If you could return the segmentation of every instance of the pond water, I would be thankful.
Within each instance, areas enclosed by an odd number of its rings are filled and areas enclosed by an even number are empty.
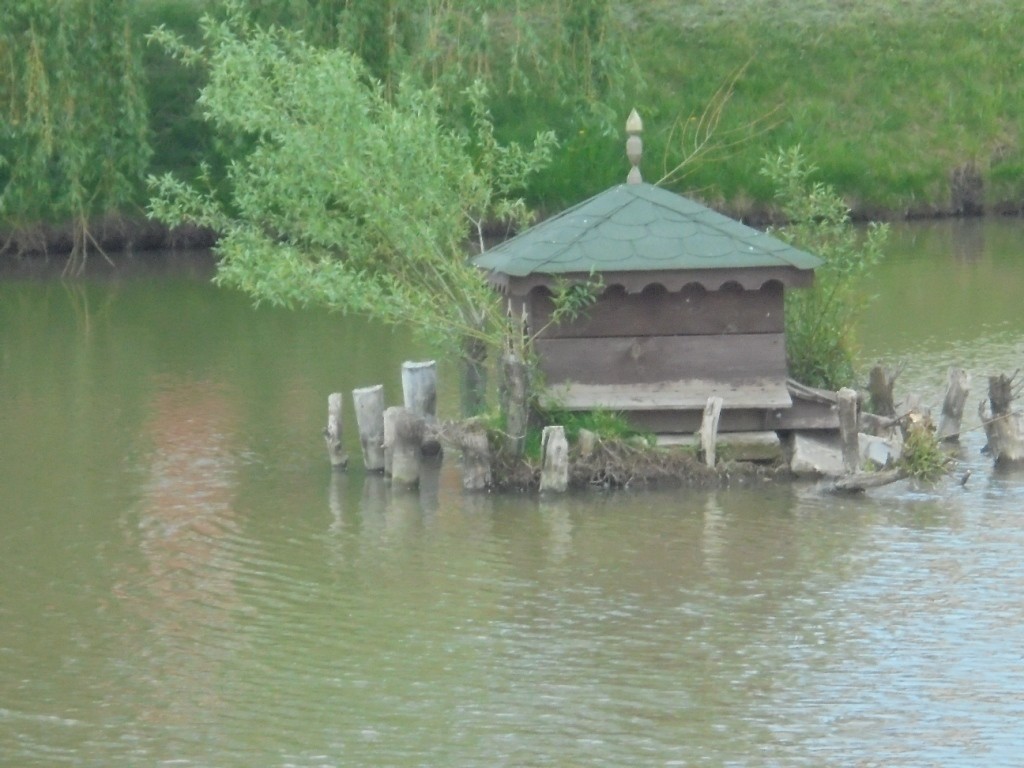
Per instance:
[[[16,766],[963,766],[1020,764],[1024,730],[1024,476],[996,474],[983,454],[975,409],[989,372],[1014,372],[1024,360],[1022,225],[1018,220],[900,225],[872,288],[879,295],[861,329],[864,361],[904,366],[897,387],[938,404],[949,364],[966,366],[975,379],[957,475],[934,486],[892,485],[860,498],[833,498],[813,484],[580,494],[557,498],[463,494],[449,461],[416,494],[400,494],[357,468],[332,475],[320,437],[329,392],[384,382],[391,403],[399,398],[399,365],[424,354],[405,336],[318,312],[252,309],[246,299],[208,285],[209,264],[190,261],[157,275],[142,261],[123,261],[116,273],[73,284],[15,275],[0,283],[0,764]]]

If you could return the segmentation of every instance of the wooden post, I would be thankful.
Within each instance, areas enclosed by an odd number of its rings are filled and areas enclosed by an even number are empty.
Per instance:
[[[348,458],[342,443],[343,429],[342,406],[342,393],[331,393],[328,398],[328,421],[323,433],[330,461],[332,468],[343,469],[347,466]]]
[[[1022,440],[1020,418],[1012,411],[1013,391],[1013,379],[1004,375],[989,376],[989,402],[992,412],[986,415],[984,400],[979,407],[979,414],[985,427],[989,449],[996,465],[1002,466],[1024,463],[1024,440]]]
[[[485,490],[491,486],[492,480],[489,445],[486,428],[479,419],[474,418],[467,421],[464,425],[464,431],[459,437],[459,446],[462,452],[462,485],[465,490],[474,491]]]
[[[369,387],[354,389],[352,394],[362,450],[364,465],[368,471],[383,471],[385,467],[384,444],[384,401],[383,384]]]
[[[440,453],[440,442],[436,428],[437,379],[436,362],[432,360],[421,362],[403,362],[402,367],[402,381],[404,405],[406,409],[423,417],[428,426],[424,433],[424,439],[421,448],[423,452],[432,455]]]
[[[970,389],[970,375],[962,368],[950,367],[948,371],[948,381],[937,436],[939,440],[954,442],[958,441],[964,408]]]
[[[540,482],[540,492],[563,492],[567,490],[569,470],[568,457],[568,446],[563,426],[548,426],[543,429],[542,436],[542,466]]]
[[[419,483],[421,446],[424,427],[424,417],[407,409],[400,407],[390,407],[384,411],[385,439],[384,445],[386,459],[390,454],[390,473],[393,485],[404,486],[415,486]]]
[[[436,362],[432,360],[421,362],[403,362],[402,367],[402,381],[404,404],[405,408],[414,413],[426,417],[436,417],[436,401],[437,385]]]
[[[590,430],[580,428],[578,438],[578,445],[581,458],[589,458],[594,452],[596,448],[598,440],[597,434]]]
[[[848,388],[843,388],[838,391],[838,411],[840,427],[840,435],[844,470],[848,473],[856,473],[860,463],[857,394],[855,390]]]
[[[716,396],[710,396],[707,401],[703,414],[702,423],[700,429],[700,444],[705,463],[709,467],[714,468],[716,463],[716,449],[718,425],[723,404],[723,398]]]
[[[527,396],[527,373],[526,364],[520,356],[511,351],[505,353],[502,358],[502,408],[506,418],[506,446],[511,455],[515,457],[521,456],[524,450],[528,419]]]
[[[872,412],[877,415],[890,417],[895,416],[895,408],[893,391],[895,380],[899,374],[889,374],[881,365],[877,365],[870,370],[868,388],[871,407]]]
[[[486,365],[487,353],[487,344],[477,338],[467,337],[463,340],[462,349],[462,400],[461,404],[463,417],[469,417],[479,415],[486,409],[487,369]]]

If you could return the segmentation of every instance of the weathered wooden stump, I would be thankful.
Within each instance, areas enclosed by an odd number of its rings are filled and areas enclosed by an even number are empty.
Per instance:
[[[348,458],[342,443],[343,432],[342,393],[331,393],[328,398],[328,417],[327,424],[323,432],[330,462],[333,468],[343,469],[347,466]]]
[[[411,412],[425,417],[430,416],[436,416],[437,382],[436,360],[418,362],[403,362],[402,367],[402,381],[404,405]]]
[[[947,387],[942,407],[942,412],[937,433],[938,440],[954,442],[959,440],[964,407],[970,390],[970,376],[963,368],[949,367]]]
[[[382,384],[369,387],[355,389],[352,393],[364,464],[367,471],[385,471],[384,442],[384,396]]]
[[[723,401],[721,397],[713,396],[708,398],[704,410],[699,434],[701,451],[706,465],[711,468],[715,468],[716,460],[716,447],[718,427]]]
[[[424,418],[425,427],[421,449],[424,453],[431,455],[439,453],[441,448],[436,426],[437,380],[436,361],[404,362],[402,366],[402,379],[404,408]]]
[[[597,446],[598,438],[597,434],[590,430],[584,429],[580,429],[578,435],[578,444],[579,454],[581,458],[589,458],[594,452]]]
[[[421,447],[425,420],[422,416],[403,407],[390,407],[384,411],[384,427],[385,437],[384,442],[386,465],[390,456],[390,474],[393,485],[410,487],[418,484],[420,475]]]
[[[528,422],[527,388],[527,367],[521,356],[513,352],[506,352],[502,358],[502,409],[506,418],[506,448],[513,457],[521,456],[524,448]]]
[[[979,414],[984,425],[990,451],[997,466],[1009,466],[1024,463],[1024,443],[1019,415],[1012,410],[1014,395],[1013,378],[1003,375],[989,377],[989,398],[990,414],[985,412],[985,400],[979,406]]]
[[[895,416],[895,405],[893,391],[895,382],[900,372],[891,374],[880,365],[876,365],[869,373],[868,391],[869,395],[871,412],[877,415],[889,417]]]
[[[474,491],[487,490],[492,484],[492,477],[489,442],[486,427],[479,419],[474,418],[466,421],[463,425],[461,434],[457,437],[457,443],[462,453],[462,485],[465,490]]]
[[[542,436],[542,466],[540,482],[540,492],[563,492],[567,490],[569,473],[568,446],[563,426],[548,426],[543,429]]]
[[[840,437],[844,470],[848,473],[856,473],[859,467],[860,459],[858,413],[858,403],[856,390],[848,388],[843,388],[838,391],[838,409],[840,428]]]

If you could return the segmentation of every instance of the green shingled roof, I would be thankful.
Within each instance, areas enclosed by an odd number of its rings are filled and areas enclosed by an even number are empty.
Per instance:
[[[761,267],[791,267],[803,270],[813,269],[822,262],[817,257],[727,217],[693,201],[647,183],[618,185],[549,219],[476,257],[473,262],[483,268],[515,277],[538,274],[740,268]]]

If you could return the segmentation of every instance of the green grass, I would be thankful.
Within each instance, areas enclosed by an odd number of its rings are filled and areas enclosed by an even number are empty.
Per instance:
[[[543,428],[548,425],[564,427],[567,440],[570,445],[577,444],[581,430],[587,430],[594,433],[601,439],[622,440],[632,438],[638,438],[649,444],[653,443],[653,436],[634,429],[622,415],[616,412],[606,410],[584,411],[567,411],[556,408],[552,408],[538,412],[535,421],[528,430],[524,450],[525,455],[535,460],[541,459],[541,441]]]
[[[724,157],[700,164],[678,188],[713,201],[769,201],[772,192],[756,172],[762,157],[777,147],[799,144],[821,171],[820,176],[856,204],[908,212],[947,205],[949,172],[957,165],[973,160],[986,175],[988,203],[1022,198],[1020,129],[1024,108],[1019,30],[1024,24],[1024,3],[985,1],[970,4],[947,2],[880,3],[792,2],[676,2],[651,0],[634,6],[633,48],[645,81],[619,109],[624,116],[635,105],[646,120],[644,177],[657,180],[666,156],[670,166],[680,155],[665,142],[673,121],[699,113],[737,69],[747,65],[721,121],[719,133],[739,132],[768,115],[773,127]],[[625,173],[624,160],[583,146],[575,136],[553,174],[532,192],[538,200],[568,202],[575,187],[589,192],[606,184],[608,162],[620,179]]]
[[[949,472],[953,462],[951,455],[947,452],[936,436],[934,426],[929,421],[911,425],[906,435],[902,456],[896,465],[910,476],[924,482],[933,482]]]
[[[1018,34],[1024,26],[1024,2],[930,0],[837,2],[833,0],[689,0],[618,0],[612,13],[623,22],[642,80],[626,84],[623,96],[609,106],[624,118],[636,106],[645,120],[643,173],[652,182],[682,157],[668,141],[676,122],[701,113],[719,88],[745,66],[719,124],[718,136],[742,136],[762,120],[769,127],[722,156],[709,156],[673,189],[739,210],[770,201],[773,189],[757,171],[762,157],[778,148],[800,144],[821,175],[855,206],[901,214],[941,209],[949,203],[949,172],[962,163],[973,161],[985,175],[987,204],[1024,200],[1024,155],[1020,128],[1024,115],[1024,63]],[[566,95],[537,85],[526,97],[497,94],[493,110],[502,138],[526,139],[541,128],[556,128],[562,143],[551,169],[535,180],[527,194],[533,203],[552,212],[626,178],[622,130],[607,131],[595,120],[566,112]],[[156,171],[177,170],[187,175],[213,144],[192,105],[200,80],[150,47],[146,52]],[[140,0],[136,17],[140,31],[162,22],[192,37],[203,4],[194,0]]]

